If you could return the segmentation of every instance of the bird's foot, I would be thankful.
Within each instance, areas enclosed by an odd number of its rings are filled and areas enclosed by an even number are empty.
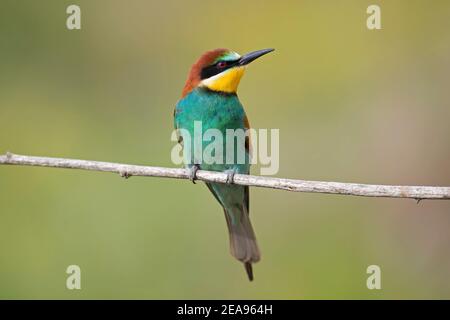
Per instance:
[[[229,184],[234,184],[234,177],[236,173],[236,170],[234,169],[230,170],[225,171],[226,175],[227,174],[226,184],[231,185]]]
[[[130,178],[132,176],[131,173],[130,173],[127,171],[121,171],[120,174],[120,176],[126,179]]]
[[[189,180],[194,184],[196,184],[195,180],[197,180],[196,174],[197,172],[200,168],[198,164],[194,164],[189,170]]]

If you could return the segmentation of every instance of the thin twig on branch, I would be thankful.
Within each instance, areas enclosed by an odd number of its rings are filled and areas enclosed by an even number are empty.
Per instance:
[[[297,192],[324,193],[346,195],[374,197],[409,198],[418,200],[429,199],[450,199],[450,187],[418,186],[406,186],[378,185],[332,182],[299,180],[249,175],[236,174],[233,179],[234,184],[285,190]],[[18,165],[77,169],[95,171],[118,173],[123,177],[138,176],[145,176],[175,178],[180,179],[189,179],[189,170],[178,168],[169,168],[133,165],[94,161],[59,158],[41,157],[18,155],[8,153],[0,156],[0,164],[7,165]],[[215,172],[199,170],[196,174],[197,179],[203,181],[223,183],[227,183],[227,174],[219,172]]]

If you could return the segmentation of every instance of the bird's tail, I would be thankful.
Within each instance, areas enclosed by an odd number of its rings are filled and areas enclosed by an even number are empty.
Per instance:
[[[233,213],[228,210],[224,210],[229,232],[230,246],[231,254],[238,260],[244,263],[245,268],[250,281],[254,280],[253,279],[252,263],[257,263],[260,259],[260,252],[257,243],[254,231],[253,230],[248,213],[246,212],[245,208],[236,208],[236,209]]]

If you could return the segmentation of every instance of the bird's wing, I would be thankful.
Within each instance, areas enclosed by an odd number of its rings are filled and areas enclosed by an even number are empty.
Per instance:
[[[245,142],[245,148],[247,152],[248,153],[250,158],[252,157],[252,150],[251,139],[250,135],[246,135]],[[244,116],[244,126],[245,130],[251,129],[250,128],[250,126],[248,118],[245,114]]]
[[[245,146],[246,151],[249,155],[249,159],[251,159],[253,155],[252,154],[252,150],[251,139],[250,135],[246,135]],[[249,214],[249,187],[245,185],[244,190],[244,206],[245,204],[247,210],[247,214]],[[250,124],[247,116],[245,113],[244,120],[244,126],[245,130],[251,129],[250,128]],[[251,172],[247,172],[248,175]]]
[[[183,146],[183,139],[181,135],[180,134],[179,130],[176,116],[178,111],[177,109],[178,103],[175,107],[173,112],[174,126],[177,138],[178,143]]]

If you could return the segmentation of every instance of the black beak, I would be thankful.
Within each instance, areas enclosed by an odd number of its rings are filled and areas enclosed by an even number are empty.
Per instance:
[[[264,49],[256,51],[251,52],[244,55],[238,60],[238,65],[242,66],[246,65],[250,63],[256,59],[264,55],[273,51],[275,50],[271,48],[267,49]]]

